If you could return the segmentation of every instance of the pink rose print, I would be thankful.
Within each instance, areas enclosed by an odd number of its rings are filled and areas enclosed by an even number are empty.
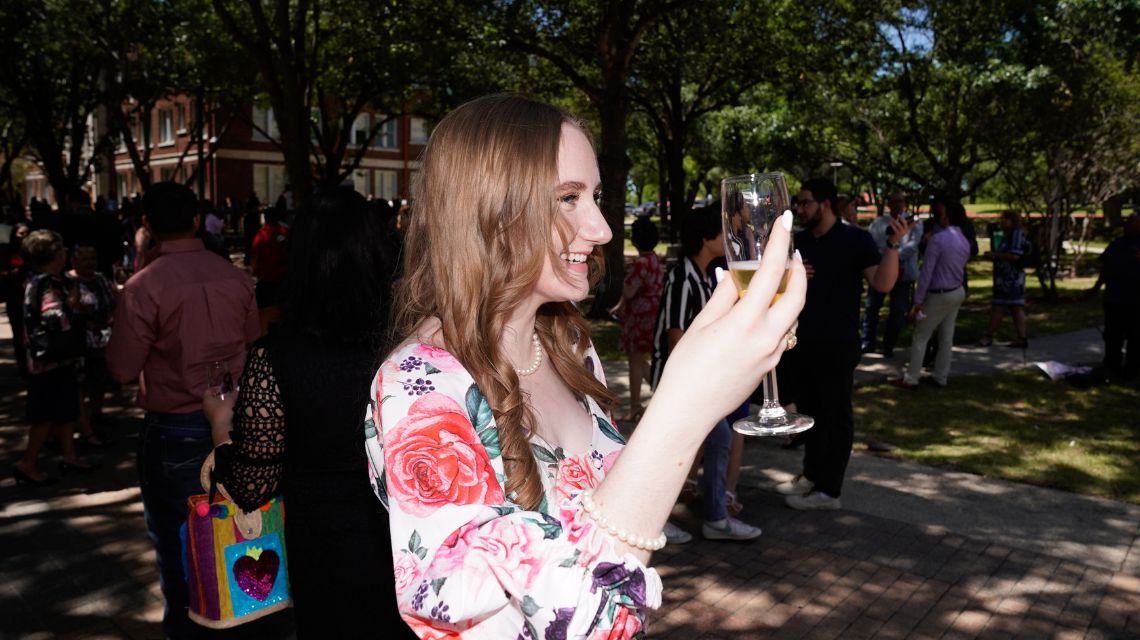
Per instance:
[[[641,631],[642,627],[640,620],[626,607],[619,606],[616,611],[613,626],[609,629],[597,629],[589,636],[589,640],[629,640],[633,638]]]
[[[571,457],[560,461],[556,486],[560,496],[564,498],[570,498],[577,495],[583,490],[594,486],[596,482],[593,468],[580,457]]]
[[[469,419],[459,405],[445,395],[430,393],[414,401],[403,419],[385,437],[384,457],[389,493],[404,512],[419,517],[426,517],[444,505],[499,504],[505,499],[486,452]]]
[[[419,357],[433,365],[436,368],[443,372],[450,372],[464,369],[462,365],[457,361],[451,353],[444,349],[429,345],[420,344],[414,350],[414,355]]]
[[[422,619],[407,615],[402,615],[403,619],[417,636],[422,640],[440,640],[457,639],[462,637],[462,633],[445,630],[435,628],[424,622]]]
[[[603,470],[607,475],[616,462],[623,449],[618,449],[606,455],[603,460],[602,465]]]
[[[578,501],[564,500],[560,505],[559,517],[563,525],[567,540],[577,548],[580,552],[578,559],[579,566],[588,566],[598,559],[614,553],[614,548],[608,534],[600,529],[582,510]]]
[[[418,556],[406,550],[402,550],[395,555],[393,563],[395,578],[395,586],[397,594],[402,594],[415,587],[420,581],[422,573]]]
[[[529,526],[507,518],[500,518],[490,522],[484,526],[470,548],[470,553],[482,557],[488,569],[507,590],[520,594],[529,589],[543,565],[542,559],[537,555],[537,546],[543,538],[543,532],[536,526]]]
[[[473,524],[467,524],[452,533],[441,545],[437,550],[432,561],[432,575],[445,576],[461,571],[466,557],[469,552],[471,534],[477,531],[477,526]]]

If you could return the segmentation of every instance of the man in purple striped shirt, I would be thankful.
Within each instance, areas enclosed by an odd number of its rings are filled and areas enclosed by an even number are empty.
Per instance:
[[[963,206],[955,201],[938,201],[934,206],[939,229],[928,241],[924,261],[920,272],[911,315],[916,321],[908,368],[901,379],[894,382],[900,386],[911,388],[917,385],[927,344],[936,330],[939,336],[938,351],[932,376],[934,383],[941,387],[946,386],[951,364],[954,328],[958,311],[966,296],[963,281],[966,263],[970,256],[970,245],[960,228],[963,223],[968,224]]]

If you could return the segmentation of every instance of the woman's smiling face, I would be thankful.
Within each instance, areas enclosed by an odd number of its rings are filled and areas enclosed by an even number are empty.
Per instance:
[[[548,257],[531,295],[539,305],[548,302],[581,301],[588,295],[590,286],[588,259],[596,246],[604,245],[612,239],[612,233],[598,205],[600,197],[600,175],[593,148],[585,134],[575,126],[563,123],[558,156],[558,185],[556,193],[559,208],[570,232],[567,246],[562,246],[563,241],[555,226],[552,241],[556,247],[561,247],[556,265]]]

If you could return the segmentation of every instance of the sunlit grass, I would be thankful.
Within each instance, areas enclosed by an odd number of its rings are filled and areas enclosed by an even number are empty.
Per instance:
[[[886,442],[898,447],[892,455],[926,464],[1140,504],[1140,411],[1140,388],[1111,385],[1082,390],[1062,382],[1053,382],[1036,372],[1027,371],[989,376],[959,376],[945,389],[924,386],[909,393],[881,383],[856,388],[857,442]]]

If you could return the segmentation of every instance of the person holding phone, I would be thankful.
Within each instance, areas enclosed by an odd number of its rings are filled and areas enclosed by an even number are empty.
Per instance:
[[[919,247],[923,234],[923,223],[915,219],[914,212],[907,212],[907,200],[904,193],[896,191],[889,196],[887,213],[876,218],[868,229],[881,255],[888,247],[888,238],[892,232],[892,220],[900,220],[909,226],[909,231],[898,242],[898,278],[891,290],[885,294],[870,288],[867,294],[862,325],[862,353],[868,353],[876,351],[880,310],[889,295],[889,311],[883,335],[881,354],[886,358],[891,358],[911,306],[915,283],[919,275],[918,259]]]

